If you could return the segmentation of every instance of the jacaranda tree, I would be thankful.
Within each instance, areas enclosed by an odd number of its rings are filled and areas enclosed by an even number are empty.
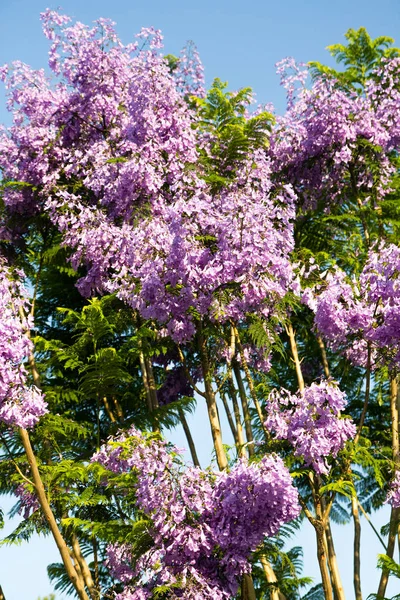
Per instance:
[[[346,67],[341,72],[313,62],[306,68],[287,58],[277,66],[288,95],[288,111],[281,117],[254,105],[250,88],[231,93],[220,79],[206,92],[200,60],[192,43],[177,57],[163,54],[161,32],[143,28],[135,42],[124,47],[115,33],[114,24],[102,18],[91,28],[49,9],[42,16],[44,33],[50,42],[49,75],[17,62],[0,70],[14,124],[0,131],[1,200],[0,209],[0,393],[0,492],[14,495],[22,521],[6,542],[26,540],[35,532],[52,533],[62,560],[47,569],[57,588],[85,600],[164,600],[297,599],[311,579],[300,576],[302,549],[287,547],[287,540],[305,516],[315,529],[321,581],[302,598],[344,600],[330,522],[354,520],[354,581],[356,600],[361,600],[359,510],[368,513],[388,502],[392,505],[385,553],[378,558],[383,572],[375,598],[384,600],[388,577],[400,575],[394,556],[400,525],[399,369],[400,365],[400,257],[399,236],[400,54],[389,37],[372,40],[364,29],[348,31],[346,45],[330,46],[331,53]],[[214,467],[202,468],[185,414],[205,402],[215,451]],[[168,430],[182,423],[193,464],[186,464],[179,450],[168,443]],[[224,409],[235,446],[227,452],[219,414]]]

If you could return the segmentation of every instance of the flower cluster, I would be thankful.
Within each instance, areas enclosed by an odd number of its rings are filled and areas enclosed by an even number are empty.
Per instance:
[[[346,273],[337,268],[334,272],[328,273],[323,284],[318,286],[314,292],[310,289],[305,292],[303,299],[315,313],[315,326],[334,350],[342,350],[353,363],[367,366],[368,344],[370,348],[370,364],[371,368],[383,363],[392,368],[400,365],[399,335],[400,327],[400,248],[393,244],[383,245],[370,251],[365,265],[357,282],[348,280]]]
[[[46,405],[42,393],[34,386],[27,385],[27,373],[23,364],[32,348],[32,344],[25,332],[32,326],[32,321],[23,316],[27,303],[24,297],[24,291],[20,283],[12,279],[11,272],[0,258],[0,362],[1,366],[0,373],[0,420],[9,425],[15,425],[25,428],[29,428],[36,424],[40,417],[47,412]]]
[[[395,474],[394,478],[391,482],[389,492],[385,501],[391,504],[393,508],[400,508],[400,471],[397,470]]]
[[[267,402],[267,411],[268,415],[265,426],[276,434],[276,438],[288,441],[293,446],[296,456],[302,457],[307,465],[311,466],[318,474],[325,474],[329,472],[328,457],[335,457],[343,447],[346,441],[354,437],[356,430],[355,426],[350,419],[340,417],[340,412],[346,407],[345,394],[332,382],[323,381],[319,384],[314,383],[303,391],[295,395],[285,390],[274,390],[270,395]]]
[[[84,295],[103,291],[115,293],[144,317],[158,321],[177,342],[185,342],[195,334],[194,315],[206,316],[217,321],[242,318],[250,310],[269,316],[276,303],[294,284],[289,254],[293,248],[294,193],[289,185],[274,185],[271,162],[263,150],[252,150],[238,165],[236,178],[217,191],[210,184],[201,165],[198,148],[204,137],[194,112],[189,109],[184,97],[188,90],[183,77],[200,82],[200,67],[195,53],[180,60],[175,72],[160,53],[161,39],[160,32],[147,29],[138,34],[142,44],[123,46],[117,39],[112,24],[102,21],[91,29],[79,23],[70,26],[69,19],[49,11],[43,15],[45,35],[52,41],[50,66],[59,81],[53,86],[42,72],[35,72],[20,63],[1,72],[9,92],[9,106],[14,116],[14,126],[0,134],[0,150],[6,178],[26,183],[23,187],[6,189],[4,200],[8,213],[43,209],[64,235],[64,242],[74,250],[73,266],[86,265],[87,274],[78,285]]]
[[[250,570],[249,557],[266,535],[274,535],[282,524],[298,516],[300,510],[296,491],[292,484],[291,478],[281,459],[274,456],[266,456],[257,464],[249,464],[243,460],[229,473],[215,473],[192,467],[184,471],[177,469],[172,453],[163,441],[148,439],[132,427],[128,435],[123,435],[102,448],[92,459],[114,472],[128,472],[134,475],[136,506],[151,519],[150,531],[153,541],[153,547],[133,562],[129,547],[113,545],[108,553],[108,567],[126,584],[131,577],[131,585],[117,598],[138,600],[151,597],[151,590],[160,585],[171,585],[171,598],[226,600],[236,593],[241,575]]]
[[[293,103],[294,86],[297,80],[303,85],[306,75],[292,60],[283,61],[278,68],[284,85],[288,90],[289,109],[284,117],[278,119],[271,141],[271,152],[275,169],[284,173],[284,180],[292,183],[302,202],[302,207],[309,211],[319,207],[328,212],[338,202],[354,202],[356,198],[363,202],[381,200],[386,193],[391,176],[396,172],[396,166],[390,159],[390,151],[398,147],[399,137],[398,115],[400,108],[400,96],[398,92],[398,59],[383,61],[363,94],[341,89],[334,80],[321,77],[316,79],[310,89],[302,88]],[[370,169],[371,159],[379,164],[379,168]],[[290,68],[294,74],[285,73]]]
[[[20,506],[18,511],[21,516],[22,514],[24,519],[28,519],[30,515],[40,508],[39,502],[36,494],[28,490],[26,484],[21,484],[13,491],[19,500]]]

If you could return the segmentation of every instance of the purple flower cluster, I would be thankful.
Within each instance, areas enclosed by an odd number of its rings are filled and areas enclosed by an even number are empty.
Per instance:
[[[335,457],[347,441],[356,435],[356,427],[350,419],[340,417],[340,412],[344,409],[346,402],[344,393],[332,382],[323,381],[319,384],[314,383],[295,395],[285,390],[274,390],[270,395],[267,402],[267,409],[268,415],[265,425],[269,430],[273,431],[278,439],[287,440],[293,446],[295,455],[303,458],[306,464],[310,466],[319,474],[327,474],[330,468],[326,460],[329,457]]]
[[[24,291],[20,283],[12,279],[11,272],[0,258],[0,362],[1,366],[0,373],[0,420],[9,425],[14,425],[25,428],[29,428],[36,424],[40,417],[47,412],[46,405],[42,393],[34,386],[27,386],[27,373],[23,364],[32,348],[32,344],[25,332],[32,326],[32,320],[23,318],[19,315],[19,309],[24,309],[27,303],[24,297]]]
[[[385,501],[391,504],[393,508],[400,508],[400,471],[397,470],[393,479],[390,485],[389,492]]]
[[[249,557],[266,535],[274,535],[282,524],[298,516],[300,510],[297,494],[288,471],[279,457],[266,456],[257,464],[249,464],[243,460],[230,473],[215,473],[192,467],[180,472],[164,441],[147,440],[138,430],[131,429],[128,436],[123,435],[102,448],[92,459],[114,472],[132,472],[135,476],[136,504],[151,520],[150,533],[155,545],[132,564],[129,547],[114,545],[109,550],[108,565],[115,576],[125,583],[131,579],[131,586],[118,596],[119,600],[149,598],[155,586],[171,584],[171,598],[226,600],[236,593],[241,575],[250,570]]]
[[[157,320],[178,343],[189,340],[194,332],[193,314],[219,321],[242,318],[248,311],[257,311],[268,316],[279,299],[294,285],[289,255],[293,247],[294,193],[289,185],[275,186],[270,161],[263,150],[254,151],[238,166],[236,179],[217,193],[207,181],[199,160],[198,146],[205,142],[196,115],[185,103],[183,75],[200,82],[200,69],[196,53],[180,60],[175,76],[160,53],[161,37],[158,31],[146,29],[138,35],[142,43],[124,46],[117,40],[112,24],[102,21],[91,29],[79,23],[70,26],[68,18],[49,11],[43,15],[45,35],[51,40],[50,67],[59,80],[54,86],[43,74],[16,63],[11,70],[3,69],[1,74],[9,91],[9,107],[14,116],[14,127],[0,133],[0,154],[6,177],[30,185],[7,189],[4,198],[7,212],[45,210],[64,235],[64,242],[74,250],[73,264],[87,266],[87,274],[78,286],[85,296],[98,291],[115,292],[144,317]]]
[[[324,283],[317,286],[315,290],[308,289],[303,295],[303,300],[315,313],[315,326],[334,350],[342,350],[353,363],[366,366],[368,343],[371,349],[371,368],[383,363],[392,368],[400,366],[400,352],[399,347],[400,333],[400,248],[393,244],[383,245],[370,251],[366,262],[358,281],[349,281],[345,273],[338,268],[333,272],[326,275]]]
[[[304,85],[306,74],[290,58],[279,65],[279,72],[288,91],[289,108],[284,117],[279,118],[271,139],[271,153],[274,160],[274,169],[284,172],[285,182],[291,182],[301,198],[303,207],[307,209],[314,209],[318,204],[328,212],[333,204],[343,201],[355,200],[355,196],[367,200],[379,201],[386,193],[391,176],[396,172],[396,165],[389,160],[389,154],[400,143],[398,117],[400,109],[399,78],[399,59],[383,61],[362,95],[340,89],[335,80],[318,78],[310,89],[302,88],[293,102],[296,81]],[[370,170],[367,159],[368,153],[367,144],[373,151],[374,161],[379,162],[379,169]],[[364,144],[363,150],[359,152],[360,144]]]
[[[28,519],[30,515],[40,508],[39,502],[36,494],[28,490],[26,484],[21,484],[14,490],[14,494],[16,495],[20,502],[19,514],[23,515],[23,519]]]

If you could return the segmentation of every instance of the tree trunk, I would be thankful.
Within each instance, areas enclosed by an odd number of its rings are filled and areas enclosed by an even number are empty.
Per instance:
[[[273,585],[278,581],[275,573],[271,565],[265,556],[261,556],[260,560],[264,573],[267,583],[271,585],[269,589],[270,593],[270,600],[286,600],[286,596],[282,593],[276,585]]]
[[[305,386],[304,381],[303,374],[302,376],[301,362],[299,358],[295,337],[295,333],[290,322],[286,330],[289,337],[290,345],[296,372],[297,379],[300,392],[304,391]]]
[[[343,585],[341,579],[335,551],[332,533],[329,521],[329,519],[325,529],[325,532],[327,548],[328,564],[331,577],[331,581],[335,600],[345,600],[345,595]]]
[[[230,375],[228,383],[232,402],[235,418],[237,435],[238,445],[238,453],[240,457],[246,457],[245,445],[245,441],[244,436],[239,405],[237,399],[237,395],[236,390],[233,383],[232,376],[232,372],[228,375]]]
[[[247,398],[240,371],[240,367],[236,360],[232,360],[232,365],[238,387],[239,395],[241,402],[244,419],[245,430],[249,457],[251,457],[254,453],[254,440],[252,430],[251,419],[248,405]]]
[[[179,407],[178,412],[179,416],[189,447],[192,459],[193,464],[201,469],[201,466],[197,454],[193,438],[183,410]]]
[[[212,385],[212,375],[209,363],[207,345],[203,333],[201,324],[199,327],[199,352],[204,382],[207,407],[210,425],[215,452],[219,469],[224,470],[228,465],[226,454],[223,446],[221,430],[215,394]]]
[[[395,377],[393,377],[390,382],[390,396],[392,427],[392,450],[395,467],[399,467],[400,460],[399,451],[399,393],[397,381]],[[392,508],[391,511],[388,543],[387,545],[386,554],[389,558],[393,558],[396,539],[399,523],[400,513],[400,509],[396,508]],[[390,573],[387,569],[383,569],[382,572],[377,593],[378,597],[384,597]]]
[[[27,430],[21,428],[19,431],[26,454],[31,470],[33,482],[35,486],[38,499],[45,518],[49,526],[59,551],[68,576],[75,589],[80,600],[89,600],[84,584],[71,561],[69,549],[59,529],[47,498],[43,483],[39,472],[36,460],[30,441]]]
[[[255,594],[255,592],[252,578],[249,574],[245,574],[242,576],[241,591],[241,600],[257,600]]]
[[[356,600],[362,600],[361,584],[360,567],[360,555],[361,533],[361,525],[359,515],[358,506],[358,502],[356,497],[352,496],[351,502],[353,519],[354,525],[354,571],[353,580],[354,584],[355,596]]]

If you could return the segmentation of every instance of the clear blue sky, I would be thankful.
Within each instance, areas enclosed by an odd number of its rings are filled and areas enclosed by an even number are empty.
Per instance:
[[[293,56],[299,61],[317,60],[329,63],[328,54],[324,49],[327,45],[344,41],[343,34],[350,28],[366,27],[372,37],[387,35],[395,38],[400,46],[400,0],[335,0],[288,0],[279,3],[268,0],[208,0],[198,3],[187,0],[149,0],[142,2],[131,0],[63,0],[59,0],[63,11],[87,24],[99,17],[108,17],[117,22],[117,29],[123,42],[128,43],[141,27],[152,25],[164,31],[166,52],[177,54],[189,38],[196,43],[204,64],[208,85],[215,76],[228,81],[231,89],[252,86],[260,102],[272,102],[280,113],[284,111],[285,97],[275,73],[274,63],[287,56]],[[58,3],[50,4],[37,0],[0,0],[0,64],[18,59],[38,68],[46,66],[48,45],[41,33],[39,13],[47,7],[57,8]],[[49,593],[52,587],[47,583],[45,567],[48,563],[59,560],[51,539],[41,539],[19,548],[0,548],[0,583],[3,587],[7,600],[34,600]],[[375,568],[375,555],[381,550],[370,533],[368,524],[363,519],[363,575],[365,596],[376,591],[378,574]],[[335,530],[339,563],[342,567],[347,597],[353,599],[351,564],[352,526]],[[211,445],[205,415],[191,420],[203,464],[208,462]],[[307,558],[314,553],[314,534],[312,528],[305,525],[295,544],[304,545],[306,554],[306,574],[318,576],[315,561]],[[0,123],[8,120],[4,105],[4,96],[0,90]],[[388,511],[382,511],[377,518],[378,527],[388,519]],[[177,432],[175,439],[178,445],[185,445],[181,432]],[[10,508],[9,502],[0,498],[4,509]],[[400,591],[393,584],[387,595]]]

